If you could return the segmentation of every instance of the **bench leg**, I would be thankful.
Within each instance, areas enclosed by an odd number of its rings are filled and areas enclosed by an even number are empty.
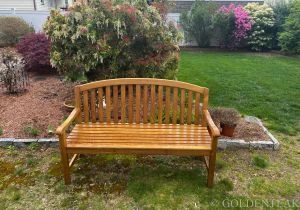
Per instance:
[[[212,188],[214,181],[215,166],[216,158],[216,153],[214,152],[212,152],[209,157],[208,172],[208,177],[207,184],[209,188]]]
[[[65,184],[70,184],[71,182],[70,169],[69,164],[69,160],[68,155],[65,149],[61,148],[61,157],[62,165],[63,169],[64,177]]]

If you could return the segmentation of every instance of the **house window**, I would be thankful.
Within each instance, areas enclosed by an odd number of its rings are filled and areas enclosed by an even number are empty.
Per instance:
[[[41,1],[41,5],[45,5],[45,0],[39,0]]]

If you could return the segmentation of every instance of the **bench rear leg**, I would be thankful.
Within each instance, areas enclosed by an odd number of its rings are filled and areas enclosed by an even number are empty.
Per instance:
[[[209,157],[208,172],[208,177],[207,184],[209,188],[213,187],[214,179],[215,168],[216,158],[216,152],[211,152],[210,156]]]
[[[69,160],[68,155],[65,149],[63,148],[61,148],[61,158],[63,170],[64,176],[64,180],[65,184],[70,184],[71,182],[70,169],[69,164]]]

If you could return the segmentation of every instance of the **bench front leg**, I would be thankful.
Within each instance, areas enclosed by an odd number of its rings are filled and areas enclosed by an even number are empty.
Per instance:
[[[208,177],[207,184],[209,188],[213,187],[214,179],[215,170],[216,160],[216,149],[212,149],[212,151],[210,153],[208,163]],[[213,142],[217,142],[217,139],[214,139],[218,137],[213,137],[212,140]]]
[[[65,145],[61,142],[65,142],[66,141],[65,136],[66,138],[65,133],[59,135],[60,146],[61,158],[61,162],[63,170],[64,176],[64,180],[65,184],[70,184],[71,182],[70,170],[69,163],[69,158],[66,149]]]
[[[80,112],[78,108],[75,108],[71,113],[69,117],[57,128],[56,133],[58,135],[59,139],[61,156],[61,161],[63,169],[64,177],[65,184],[70,184],[71,182],[70,170],[68,152],[67,154],[66,146],[67,148],[66,137],[66,129],[69,127],[79,114]]]
[[[209,129],[211,138],[211,151],[209,156],[208,165],[208,179],[207,184],[210,189],[213,186],[215,169],[216,159],[216,155],[218,140],[218,136],[219,138],[220,134],[219,130],[214,123],[208,110],[204,110],[204,119],[206,120],[208,129]]]

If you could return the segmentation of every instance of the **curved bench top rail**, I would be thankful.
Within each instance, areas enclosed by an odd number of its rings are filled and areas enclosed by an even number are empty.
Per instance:
[[[105,80],[88,83],[89,84],[78,85],[80,91],[85,91],[91,89],[109,86],[118,85],[155,85],[164,86],[175,87],[179,88],[186,89],[204,94],[204,92],[208,93],[208,88],[195,85],[192,84],[179,81],[161,79],[147,78],[121,78],[119,79],[115,79]]]

